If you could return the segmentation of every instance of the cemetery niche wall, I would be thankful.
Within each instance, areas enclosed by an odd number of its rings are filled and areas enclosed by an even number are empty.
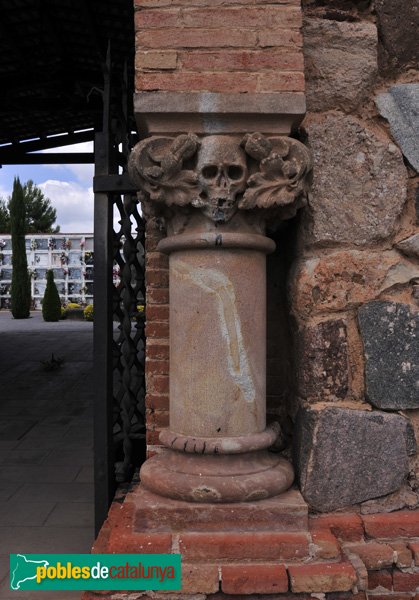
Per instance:
[[[47,270],[52,269],[54,273],[54,279],[63,304],[70,302],[86,304],[93,304],[94,255],[93,248],[93,234],[33,234],[25,238],[29,274],[31,278],[32,309],[40,309],[46,285],[46,276]],[[10,290],[12,274],[12,259],[11,236],[4,234],[0,237],[0,308],[9,308],[10,302]]]

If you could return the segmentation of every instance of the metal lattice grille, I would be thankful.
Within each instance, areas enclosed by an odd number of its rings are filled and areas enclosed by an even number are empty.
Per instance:
[[[135,195],[129,194],[122,197],[118,195],[114,195],[114,266],[113,309],[114,326],[113,347],[113,431],[115,454],[115,475],[118,482],[130,480],[134,469],[140,465],[144,458],[145,444],[145,389],[144,366],[145,343],[144,336],[144,222],[138,210],[138,201]]]

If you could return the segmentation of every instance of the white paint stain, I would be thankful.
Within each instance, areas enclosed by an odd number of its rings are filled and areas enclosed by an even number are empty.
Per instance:
[[[241,327],[240,319],[237,311],[234,287],[226,275],[213,269],[197,269],[179,261],[172,267],[175,275],[189,280],[202,290],[215,296],[217,301],[217,310],[221,331],[228,348],[227,359],[229,373],[240,389],[246,402],[251,405],[256,405],[256,394]]]

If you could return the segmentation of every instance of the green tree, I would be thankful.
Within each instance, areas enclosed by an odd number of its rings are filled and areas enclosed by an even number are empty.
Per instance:
[[[28,180],[23,186],[23,191],[26,210],[25,224],[26,228],[26,234],[41,233],[57,233],[61,230],[59,226],[54,226],[57,217],[56,210],[52,207],[50,199],[46,197],[42,191],[32,180]],[[10,207],[11,197],[9,197],[7,205],[4,200],[0,198],[0,233],[10,233]]]
[[[8,209],[5,201],[1,198],[0,199],[0,234],[3,233],[10,233],[10,217]]]
[[[47,270],[47,282],[42,304],[42,313],[44,321],[54,322],[59,320],[61,316],[61,302],[58,291],[56,285],[54,281],[54,275],[52,270]]]
[[[23,186],[23,190],[25,199],[26,211],[26,233],[59,233],[60,226],[53,227],[57,217],[56,210],[51,205],[51,200],[45,196],[41,189],[35,185],[32,180],[28,180]]]
[[[12,273],[11,296],[11,308],[13,317],[17,319],[28,318],[30,314],[31,297],[30,282],[30,277],[28,272],[25,243],[25,215],[26,217],[24,194],[19,178],[14,178],[13,191],[9,204],[10,221],[12,240],[12,263],[13,269]]]

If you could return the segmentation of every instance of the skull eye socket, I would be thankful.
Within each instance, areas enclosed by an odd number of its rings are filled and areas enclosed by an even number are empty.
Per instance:
[[[213,179],[217,176],[218,172],[218,167],[215,165],[208,165],[202,168],[202,176],[206,179]]]
[[[230,165],[228,168],[227,172],[228,176],[231,180],[240,180],[243,175],[243,168],[239,165]]]

